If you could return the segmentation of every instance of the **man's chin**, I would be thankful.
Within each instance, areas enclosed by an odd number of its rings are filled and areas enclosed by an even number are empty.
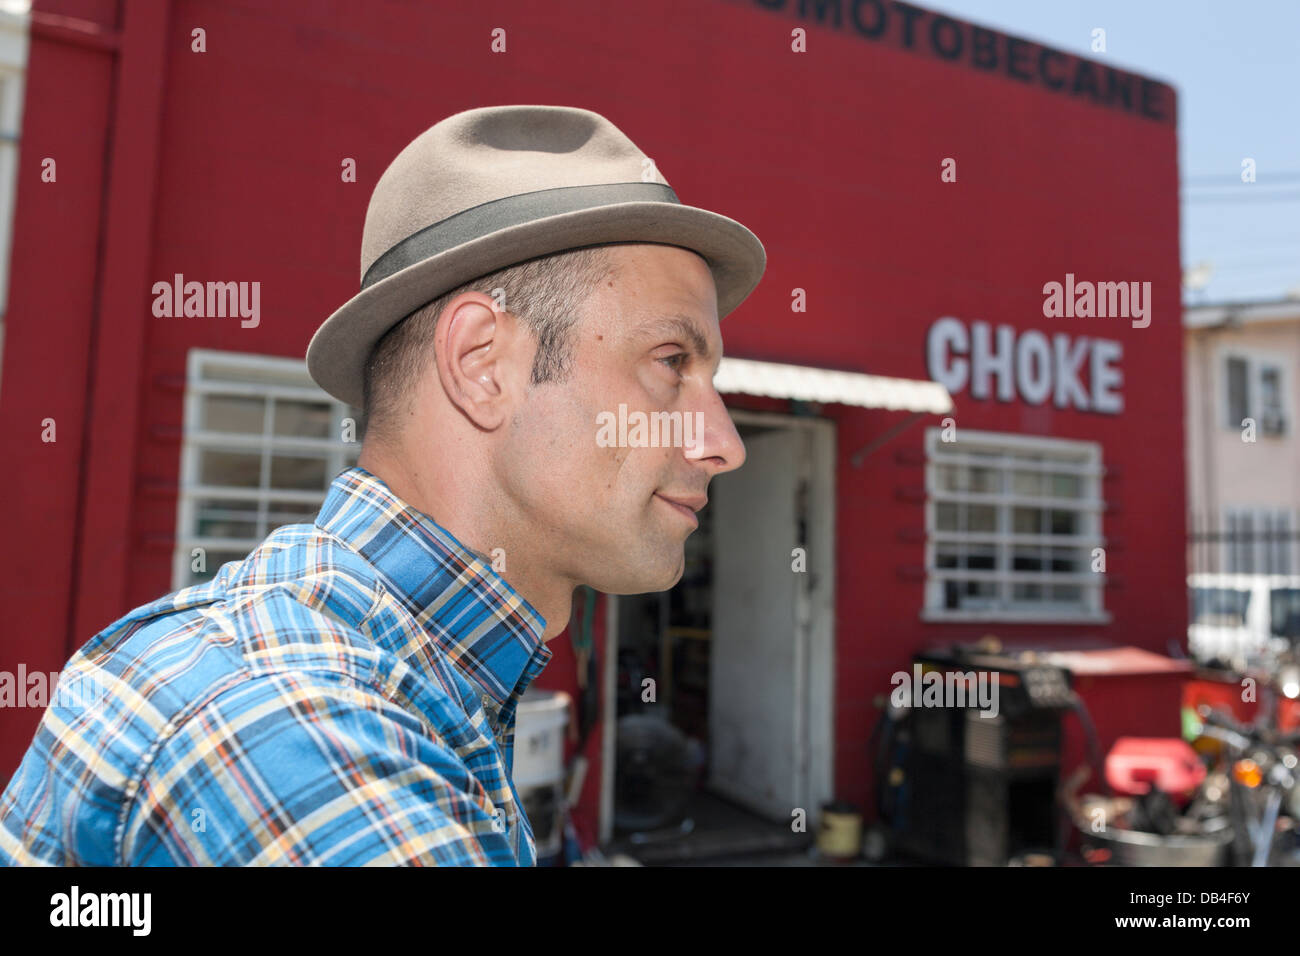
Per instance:
[[[615,577],[608,575],[609,568],[602,569],[603,573],[597,573],[589,583],[592,587],[604,593],[626,595],[651,593],[669,590],[681,580],[685,567],[684,550],[678,547],[676,562],[665,561],[655,569],[644,567],[623,569],[624,572]]]

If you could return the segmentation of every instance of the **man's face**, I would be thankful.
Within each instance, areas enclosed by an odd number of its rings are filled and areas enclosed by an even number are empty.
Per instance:
[[[530,542],[554,570],[606,593],[634,594],[667,589],[679,581],[684,569],[684,542],[698,524],[695,514],[707,499],[707,486],[714,475],[740,467],[746,452],[712,381],[722,354],[714,281],[703,259],[691,251],[659,244],[628,244],[609,247],[617,270],[592,293],[572,331],[572,368],[566,381],[533,387],[513,418],[497,464],[506,490],[527,523]]]

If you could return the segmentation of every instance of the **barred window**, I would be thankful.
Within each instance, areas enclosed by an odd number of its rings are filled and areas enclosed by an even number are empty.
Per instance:
[[[360,411],[327,395],[311,380],[303,360],[195,349],[189,353],[173,586],[178,588],[210,579],[224,562],[243,559],[271,530],[286,524],[309,523],[315,519],[331,481],[343,469],[355,463],[359,450]]]
[[[1094,549],[1103,548],[1100,446],[1095,443],[961,430],[956,441],[945,443],[941,429],[927,429],[926,590],[923,618],[939,620],[1107,620],[1103,605],[1104,570],[1094,571]]]
[[[1300,565],[1300,532],[1292,527],[1292,513],[1286,509],[1247,507],[1232,507],[1224,510],[1226,532],[1223,536],[1222,566],[1227,573],[1287,575]]]

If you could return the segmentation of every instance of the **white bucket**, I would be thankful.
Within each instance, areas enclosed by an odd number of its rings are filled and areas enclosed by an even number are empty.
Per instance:
[[[530,688],[520,699],[516,714],[512,778],[535,835],[538,863],[544,863],[560,854],[563,837],[564,765],[564,741],[568,720],[570,696],[564,692],[534,691]]]
[[[534,691],[530,688],[522,696],[517,705],[512,775],[517,788],[562,781],[564,772],[563,760],[565,732],[568,720],[570,696],[564,692]]]

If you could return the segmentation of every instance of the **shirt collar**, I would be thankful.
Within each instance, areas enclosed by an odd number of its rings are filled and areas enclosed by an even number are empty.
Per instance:
[[[499,704],[527,688],[554,653],[542,641],[546,620],[494,570],[437,523],[396,496],[383,480],[362,468],[352,466],[333,479],[315,526],[344,541],[379,571],[386,586],[414,616],[422,630],[394,651],[419,670],[429,670],[418,663],[435,651],[450,660]]]

